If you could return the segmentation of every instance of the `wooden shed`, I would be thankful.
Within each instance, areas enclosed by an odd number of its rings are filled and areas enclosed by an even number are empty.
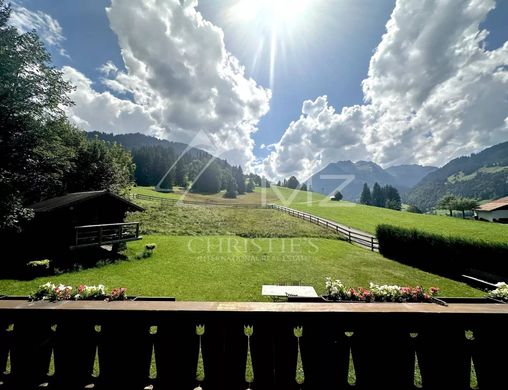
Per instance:
[[[34,210],[35,216],[26,231],[25,241],[37,246],[39,251],[48,254],[53,254],[81,248],[108,245],[116,245],[120,243],[140,239],[138,222],[125,223],[124,220],[127,212],[144,211],[143,208],[122,197],[108,191],[92,191],[86,192],[72,193],[50,199],[28,206]]]

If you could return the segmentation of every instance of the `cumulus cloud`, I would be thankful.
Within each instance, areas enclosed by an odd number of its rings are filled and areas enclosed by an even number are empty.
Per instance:
[[[126,99],[121,99],[108,92],[97,92],[94,88],[92,81],[79,71],[68,66],[62,68],[64,78],[77,88],[70,94],[70,98],[74,101],[75,105],[66,109],[70,119],[83,129],[89,131],[102,131],[116,133],[123,133],[142,132],[150,134],[156,134],[159,130],[158,126],[144,106],[132,102]]]
[[[63,30],[58,21],[51,16],[41,11],[32,11],[14,2],[13,1],[11,16],[9,22],[12,25],[22,32],[26,32],[36,30],[39,36],[48,46],[53,47],[63,56],[69,57],[63,48],[62,43],[65,39],[63,34]]]
[[[484,48],[484,41],[489,32],[480,29],[480,24],[495,6],[494,0],[431,0],[423,2],[398,1],[386,27],[386,32],[370,61],[368,77],[362,82],[365,104],[344,108],[339,114],[329,105],[325,95],[303,103],[301,117],[290,125],[274,150],[264,162],[264,169],[272,178],[297,173],[303,178],[314,169],[332,161],[347,159],[370,159],[384,165],[416,163],[440,165],[457,156],[478,151],[508,138],[508,42],[498,49],[489,51]]]
[[[200,132],[205,132],[211,141],[202,147],[235,163],[250,164],[254,159],[252,133],[256,131],[258,121],[269,109],[271,91],[260,86],[252,79],[246,77],[243,66],[225,48],[222,30],[203,18],[196,9],[197,1],[161,0],[138,1],[134,0],[113,0],[110,7],[106,9],[112,30],[116,33],[126,70],[120,71],[111,63],[103,65],[104,84],[115,92],[132,94],[134,102],[131,107],[142,107],[153,118],[159,130],[159,135],[176,141],[189,142]]]

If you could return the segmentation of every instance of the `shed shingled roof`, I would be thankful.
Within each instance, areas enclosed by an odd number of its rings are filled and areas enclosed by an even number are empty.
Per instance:
[[[37,213],[42,212],[49,212],[56,209],[80,203],[97,197],[108,196],[112,197],[126,204],[131,211],[144,211],[144,209],[134,203],[107,190],[101,191],[94,191],[70,193],[66,195],[52,198],[27,206],[32,209]]]
[[[493,211],[500,208],[508,206],[508,196],[483,204],[475,210],[484,211]]]

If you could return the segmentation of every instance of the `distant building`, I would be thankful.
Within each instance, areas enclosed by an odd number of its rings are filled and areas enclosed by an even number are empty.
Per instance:
[[[87,247],[96,247],[104,245],[112,245],[114,249],[121,243],[140,239],[139,232],[139,222],[125,223],[124,219],[127,212],[140,211],[145,209],[109,191],[91,191],[87,192],[72,193],[62,196],[49,199],[29,206],[36,214],[23,235],[24,242],[33,249],[30,251],[39,254],[50,255]]]
[[[474,211],[475,215],[475,219],[488,221],[493,222],[508,223],[508,197],[505,197],[486,203],[482,205]]]

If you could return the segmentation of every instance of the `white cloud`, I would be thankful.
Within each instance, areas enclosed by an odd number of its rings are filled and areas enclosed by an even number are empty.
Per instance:
[[[303,178],[314,169],[331,161],[347,159],[370,159],[384,165],[415,162],[440,165],[457,156],[474,152],[508,139],[508,41],[504,46],[492,51],[485,50],[483,43],[489,32],[479,29],[480,24],[496,3],[492,0],[430,0],[426,1],[398,1],[387,25],[387,30],[371,59],[367,79],[363,81],[365,105],[344,108],[339,115],[328,104],[326,96],[304,102],[301,117],[290,125],[270,156],[264,162],[264,169],[272,178],[297,173]]]
[[[70,98],[74,101],[75,105],[66,109],[70,119],[83,129],[89,131],[102,131],[116,133],[122,133],[143,132],[149,134],[155,134],[160,130],[145,107],[134,103],[129,100],[117,98],[108,91],[100,93],[94,90],[92,81],[77,70],[66,65],[62,70],[64,74],[64,78],[77,88],[70,94]]]
[[[223,156],[234,163],[248,165],[254,161],[252,133],[256,131],[258,121],[269,109],[270,91],[257,85],[255,81],[246,77],[243,66],[225,48],[222,29],[203,19],[196,9],[197,1],[161,0],[138,1],[134,0],[113,0],[107,12],[111,27],[117,35],[126,70],[122,72],[108,63],[102,69],[105,76],[104,84],[116,92],[130,92],[136,105],[148,111],[160,129],[160,135],[176,141],[189,142],[202,130],[214,141],[208,146],[209,151]]]
[[[14,2],[13,1],[11,16],[9,22],[12,25],[22,32],[26,32],[35,30],[39,36],[48,46],[56,48],[61,56],[69,57],[61,45],[65,39],[62,28],[57,20],[51,16],[41,11],[32,11]]]

